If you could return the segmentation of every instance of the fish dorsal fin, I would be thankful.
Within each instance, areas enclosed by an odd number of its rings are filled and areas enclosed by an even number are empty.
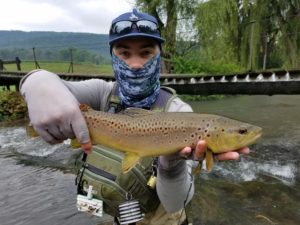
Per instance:
[[[90,106],[89,106],[86,104],[80,104],[79,107],[82,112],[87,112],[90,108],[91,110]]]
[[[135,117],[139,117],[148,116],[155,113],[155,112],[152,111],[139,108],[128,108],[124,110],[123,114],[127,115],[128,116]]]

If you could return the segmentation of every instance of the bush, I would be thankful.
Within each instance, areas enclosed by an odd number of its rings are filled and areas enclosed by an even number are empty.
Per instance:
[[[228,74],[239,71],[242,69],[240,67],[234,64],[226,63],[221,63],[209,61],[205,61],[205,60],[201,61],[201,59],[193,57],[183,56],[177,56],[173,58],[172,63],[174,71],[174,73],[179,74]]]
[[[27,107],[26,103],[23,99],[19,92],[9,91],[1,91],[0,94],[0,122],[9,121],[13,121],[13,120],[25,118],[27,115]]]

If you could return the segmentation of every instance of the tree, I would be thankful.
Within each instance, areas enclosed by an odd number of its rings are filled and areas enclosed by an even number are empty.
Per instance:
[[[300,18],[300,4],[299,0],[276,0],[277,3],[275,7],[276,13],[276,19],[280,27],[280,31],[278,39],[278,43],[281,47],[282,53],[285,57],[284,63],[286,66],[295,67],[300,66],[300,22],[299,24]]]
[[[197,8],[196,15],[195,26],[199,34],[199,41],[208,58],[214,61],[225,62],[231,61],[240,64],[243,58],[242,54],[243,42],[246,41],[243,35],[245,31],[249,26],[249,14],[250,2],[246,0],[238,1],[240,0],[229,0],[225,1],[219,0],[212,0],[208,1],[201,1]],[[249,48],[247,48],[248,52]]]
[[[143,0],[137,0],[136,3],[139,8],[147,12],[157,18],[162,35],[166,42],[165,43],[163,49],[162,55],[164,59],[165,63],[165,72],[171,73],[172,69],[172,65],[171,61],[173,57],[177,55],[176,47],[177,39],[178,37],[188,31],[183,31],[185,26],[189,23],[181,22],[190,20],[193,16],[194,8],[193,6],[196,4],[197,0]],[[178,26],[179,20],[182,26],[179,32]]]
[[[208,1],[201,1],[197,7],[195,25],[199,33],[199,41],[207,56],[212,60],[224,61],[225,62],[232,61],[239,64],[245,68],[252,70],[253,69],[265,68],[267,63],[267,58],[272,64],[272,58],[270,61],[270,54],[274,58],[280,58],[284,65],[295,67],[299,62],[300,22],[299,24],[300,12],[299,0],[229,0],[225,1],[219,0],[212,0]]]

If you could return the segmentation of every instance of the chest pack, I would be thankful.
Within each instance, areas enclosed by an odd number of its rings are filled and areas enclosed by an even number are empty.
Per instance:
[[[101,145],[94,145],[92,153],[88,155],[84,155],[81,169],[80,170],[76,179],[78,194],[87,196],[89,187],[92,186],[93,188],[92,192],[93,198],[100,199],[103,203],[103,211],[108,214],[114,217],[120,217],[119,205],[129,200],[137,199],[139,202],[141,210],[145,213],[155,210],[158,206],[160,202],[155,189],[155,182],[153,182],[156,175],[157,162],[157,158],[149,157],[145,157],[134,167],[127,173],[122,173],[122,161],[124,157],[124,153]],[[176,95],[174,90],[166,87],[162,87],[159,94],[158,98],[151,108],[151,110],[160,111],[167,111],[171,102],[175,97]],[[105,111],[113,113],[118,113],[124,110],[120,104],[117,85],[114,85],[113,89],[107,103]]]

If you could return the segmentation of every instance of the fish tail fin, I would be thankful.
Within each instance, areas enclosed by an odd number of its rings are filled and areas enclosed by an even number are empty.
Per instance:
[[[32,125],[30,124],[26,126],[26,133],[28,136],[33,138],[34,137],[38,137],[39,135],[34,129]],[[73,149],[76,149],[81,147],[81,145],[78,141],[78,140],[74,138],[75,139],[71,139],[71,143],[70,144]]]
[[[213,164],[213,154],[211,150],[206,150],[205,156],[206,166],[207,171],[211,172],[210,171],[212,170]]]
[[[75,139],[71,139],[70,146],[74,149],[80,148],[81,146],[81,145],[78,141],[78,140],[74,138]]]
[[[140,156],[134,153],[126,153],[126,154],[123,160],[122,165],[122,169],[124,173],[126,173],[130,171],[139,161],[140,160]]]
[[[39,135],[34,129],[32,124],[28,124],[25,128],[26,128],[26,132],[27,136],[34,138],[32,137],[38,137]]]

